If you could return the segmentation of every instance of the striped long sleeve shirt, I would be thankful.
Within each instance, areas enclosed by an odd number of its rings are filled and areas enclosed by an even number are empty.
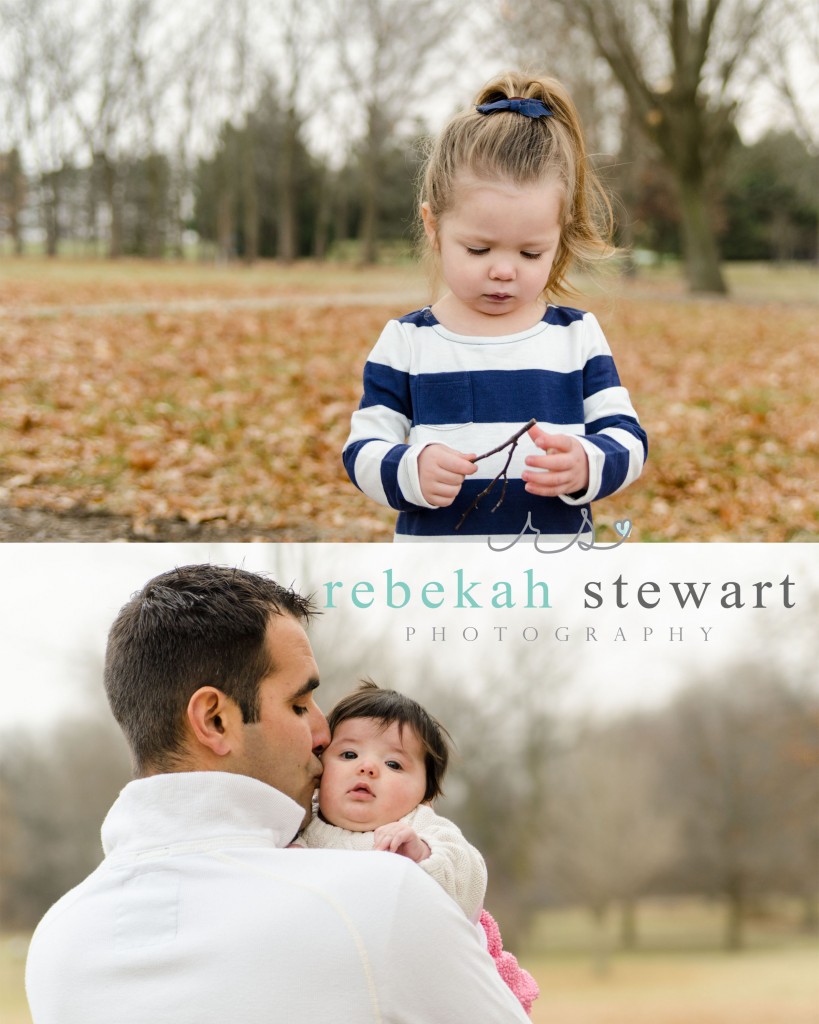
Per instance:
[[[462,336],[445,329],[428,307],[388,322],[365,364],[362,401],[351,422],[351,431],[343,451],[344,465],[353,483],[375,501],[399,510],[395,540],[476,540],[511,541],[520,536],[565,542],[588,530],[591,502],[624,489],[640,475],[647,453],[647,441],[626,389],[622,386],[605,336],[594,315],[567,307],[549,305],[542,320],[528,331],[497,337]],[[500,494],[501,483],[471,512],[457,531],[456,526],[471,502],[503,468],[506,450],[477,463],[478,471],[467,479],[452,505],[438,509],[424,500],[419,483],[418,456],[427,444],[442,443],[461,452],[480,454],[500,444],[532,417],[545,432],[576,435],[589,458],[589,484],[583,493],[549,498],[526,493],[521,475],[527,454],[542,454],[526,433],[521,437],[508,470],[508,485],[502,505],[492,512]]]

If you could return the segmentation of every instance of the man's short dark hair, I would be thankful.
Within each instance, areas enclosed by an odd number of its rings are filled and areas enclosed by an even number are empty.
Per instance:
[[[426,774],[426,789],[422,802],[427,802],[442,794],[442,782],[448,765],[451,749],[451,738],[447,730],[415,700],[394,690],[382,689],[370,679],[364,679],[358,689],[338,701],[326,718],[332,735],[342,722],[356,718],[368,718],[378,720],[385,728],[396,722],[402,734],[404,727],[409,727],[419,739],[424,754]]]
[[[259,715],[259,683],[274,670],[266,644],[266,630],[273,614],[289,614],[305,625],[314,610],[309,600],[262,574],[229,567],[201,564],[176,568],[151,579],[120,611],[109,632],[104,674],[106,691],[111,708],[130,745],[136,774],[174,769],[182,752],[184,717],[191,695],[202,686],[213,685],[238,704],[245,722],[257,722]]]

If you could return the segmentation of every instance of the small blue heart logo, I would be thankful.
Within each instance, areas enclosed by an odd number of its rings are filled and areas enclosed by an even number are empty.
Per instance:
[[[625,539],[630,533],[632,524],[628,518],[624,520],[616,521],[614,524],[616,532]]]

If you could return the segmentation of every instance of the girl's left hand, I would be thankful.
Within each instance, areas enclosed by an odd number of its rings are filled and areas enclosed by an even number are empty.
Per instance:
[[[526,483],[525,490],[529,493],[542,496],[582,493],[589,487],[589,466],[587,453],[575,436],[560,434],[547,434],[535,425],[527,431],[537,447],[544,450],[544,454],[527,456],[525,460],[526,465],[538,470],[548,470],[548,472],[524,472],[521,477]]]

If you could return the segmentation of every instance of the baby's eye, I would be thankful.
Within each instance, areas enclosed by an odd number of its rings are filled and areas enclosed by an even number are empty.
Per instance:
[[[526,259],[535,260],[541,258],[542,253],[536,252],[522,251],[521,255]]]
[[[466,249],[467,253],[472,255],[479,256],[487,253],[489,248],[471,247],[467,246]]]
[[[402,770],[402,765],[398,762],[393,760],[385,762],[386,766],[394,770],[398,771]]]
[[[345,750],[347,751],[342,751],[339,755],[341,759],[345,759],[350,760],[354,759],[358,756],[354,751],[350,750]]]

